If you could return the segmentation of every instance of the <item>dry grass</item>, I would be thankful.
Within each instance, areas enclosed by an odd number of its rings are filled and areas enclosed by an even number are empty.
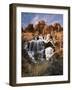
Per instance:
[[[52,58],[48,61],[45,60],[43,63],[40,63],[34,64],[26,62],[27,63],[22,63],[22,75],[23,77],[32,76],[44,76],[48,75],[46,76],[51,75],[62,75],[63,73],[63,57],[61,51],[58,55],[58,53],[55,53],[55,55],[51,57]]]

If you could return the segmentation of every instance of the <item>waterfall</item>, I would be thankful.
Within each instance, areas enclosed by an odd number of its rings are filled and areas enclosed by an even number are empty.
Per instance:
[[[43,53],[44,49],[44,45],[43,40],[39,39],[37,40],[33,40],[29,41],[26,43],[25,43],[24,47],[28,53],[29,57],[33,60],[31,61],[35,63],[37,61],[34,59],[44,60],[43,55],[44,57]]]
[[[40,35],[37,39],[35,36],[35,39],[29,41],[24,44],[24,48],[28,53],[29,57],[31,58],[32,62],[36,63],[36,61],[42,61],[46,60],[46,56],[50,56],[49,55],[49,53],[48,54],[48,55],[45,53],[47,47],[47,51],[49,52],[48,48],[49,47],[54,47],[54,44],[52,39],[49,39],[49,35],[48,34],[46,39],[43,39],[42,35],[41,37]]]

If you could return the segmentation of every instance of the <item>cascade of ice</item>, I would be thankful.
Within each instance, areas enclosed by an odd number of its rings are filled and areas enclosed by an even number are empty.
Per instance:
[[[27,47],[25,49],[27,50],[28,54],[32,60],[34,60],[35,63],[35,55],[38,57],[37,59],[39,58],[40,60],[43,60],[44,43],[43,43],[43,40],[39,39],[38,40],[32,40],[27,43],[26,43],[25,47]],[[38,54],[36,55],[36,54]],[[38,56],[37,55],[38,55]]]

